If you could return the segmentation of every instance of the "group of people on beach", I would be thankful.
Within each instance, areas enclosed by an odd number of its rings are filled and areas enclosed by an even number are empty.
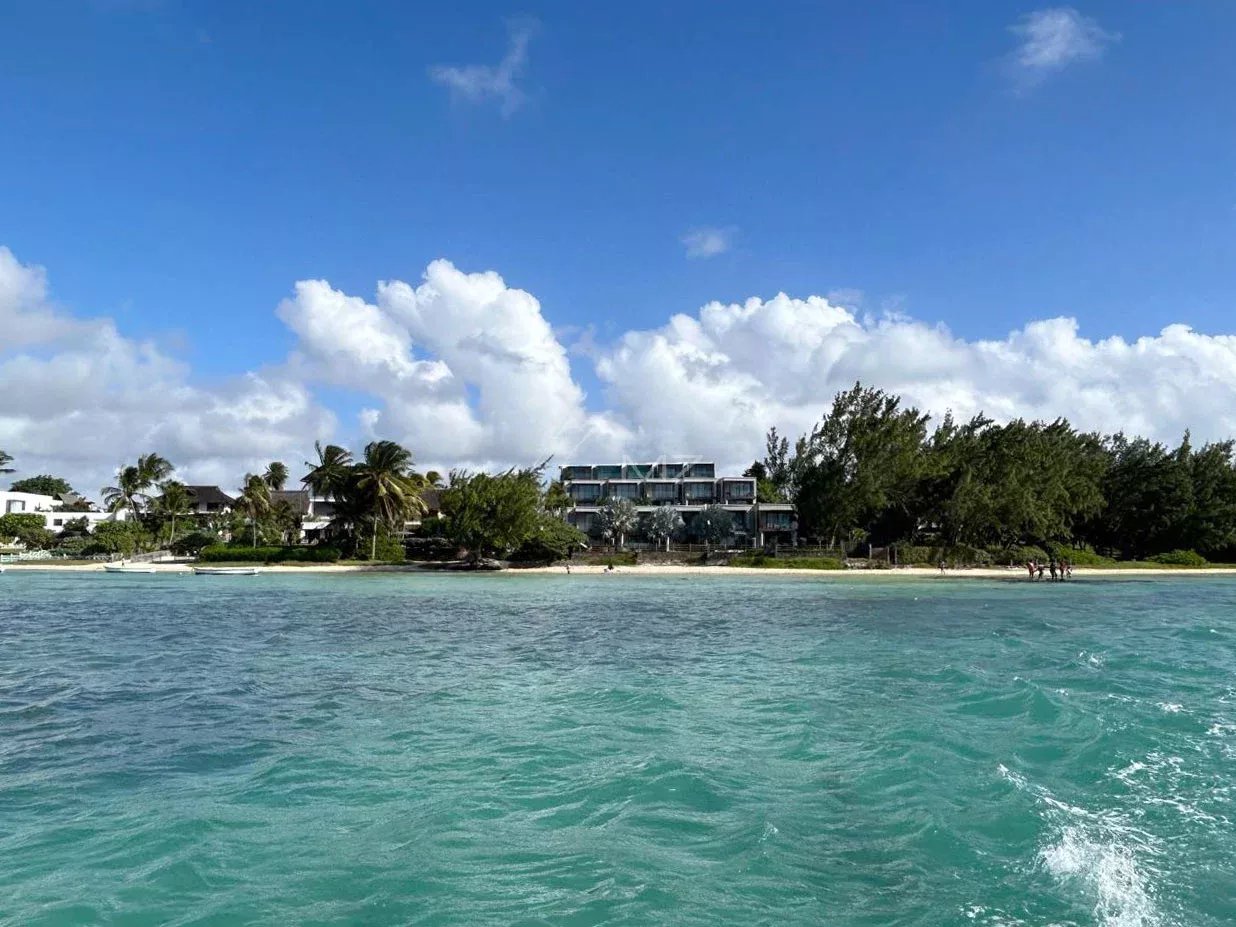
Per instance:
[[[1045,570],[1049,571],[1051,581],[1064,581],[1072,577],[1072,566],[1071,562],[1063,558],[1057,561],[1054,557],[1046,564],[1032,560],[1027,561],[1028,578],[1032,581],[1039,581],[1044,579]]]

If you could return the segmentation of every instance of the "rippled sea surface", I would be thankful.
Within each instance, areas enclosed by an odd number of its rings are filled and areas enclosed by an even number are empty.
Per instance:
[[[0,577],[0,923],[7,925],[1092,925],[1205,927],[1236,924],[1236,581],[1219,579],[1052,583],[883,582],[677,577],[306,575],[235,578],[9,573]]]

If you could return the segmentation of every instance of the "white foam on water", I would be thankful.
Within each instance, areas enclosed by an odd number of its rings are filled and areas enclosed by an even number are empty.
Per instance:
[[[1054,838],[1039,849],[1038,861],[1057,882],[1072,891],[1079,891],[1094,901],[1093,913],[1096,923],[1102,927],[1171,927],[1156,907],[1151,877],[1155,870],[1141,860],[1141,855],[1154,853],[1154,841],[1148,833],[1129,824],[1125,818],[1114,812],[1097,813],[1057,799],[1046,789],[1031,783],[1023,776],[999,763],[997,773],[1019,789],[1033,796],[1044,806],[1043,816]],[[1115,775],[1127,782],[1149,766],[1135,761]]]
[[[1094,915],[1096,922],[1107,927],[1157,927],[1164,924],[1155,904],[1150,883],[1138,864],[1133,850],[1117,840],[1095,837],[1085,825],[1067,825],[1061,830],[1059,840],[1040,850],[1040,859],[1047,870],[1060,882],[1080,888],[1095,898]]]
[[[1178,713],[1183,711],[1183,706],[1178,703],[1159,702],[1157,707],[1162,711],[1166,713]]]

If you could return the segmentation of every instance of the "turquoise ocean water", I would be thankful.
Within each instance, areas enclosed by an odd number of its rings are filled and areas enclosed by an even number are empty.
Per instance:
[[[9,573],[0,577],[0,925],[49,925],[1091,925],[1204,927],[1236,924],[1236,581],[1225,579],[1135,581],[866,583],[770,578],[353,575],[228,578]]]

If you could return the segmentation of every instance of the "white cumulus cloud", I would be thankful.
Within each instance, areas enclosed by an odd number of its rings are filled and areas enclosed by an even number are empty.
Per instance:
[[[535,297],[492,272],[469,273],[442,259],[430,263],[418,281],[382,281],[371,298],[345,293],[323,280],[301,280],[274,310],[297,339],[291,355],[260,369],[209,384],[151,343],[123,335],[110,319],[71,316],[51,303],[45,274],[0,248],[0,448],[14,455],[23,475],[52,471],[91,493],[109,481],[117,466],[151,450],[169,456],[187,479],[236,487],[244,473],[278,458],[297,468],[316,438],[359,446],[373,437],[396,439],[411,448],[421,467],[528,465],[553,455],[558,463],[698,454],[731,469],[743,467],[762,451],[764,431],[774,425],[791,437],[808,430],[827,409],[835,393],[859,380],[896,393],[937,417],[950,410],[964,418],[981,411],[997,419],[1067,417],[1081,428],[1128,432],[1173,442],[1188,428],[1198,442],[1236,435],[1236,334],[1204,334],[1179,323],[1138,339],[1084,337],[1074,318],[1056,317],[1027,322],[998,339],[970,340],[902,313],[873,319],[824,296],[753,298],[737,303],[713,303],[570,355]],[[339,429],[314,392],[322,386],[342,387],[361,396],[363,410]],[[580,380],[589,371],[602,385],[601,395],[587,398]]]
[[[48,472],[67,477],[82,493],[97,496],[99,488],[111,482],[115,469],[143,452],[158,451],[180,466],[181,479],[236,485],[243,473],[278,457],[298,466],[315,437],[331,433],[335,417],[316,402],[307,388],[276,369],[239,376],[208,388],[192,384],[187,367],[148,342],[127,338],[106,318],[77,319],[62,312],[50,302],[43,269],[20,264],[8,250],[0,246],[0,447],[13,455],[20,476]]]
[[[370,393],[381,405],[368,410],[364,422],[368,431],[397,437],[437,463],[534,463],[547,456],[577,453],[586,447],[598,453],[618,453],[625,436],[607,417],[586,412],[583,392],[573,378],[567,354],[531,293],[509,287],[497,273],[463,273],[445,259],[430,263],[419,286],[400,281],[382,282],[373,303],[339,293],[321,281],[297,284],[295,297],[280,305],[279,315],[299,337],[297,352],[310,376]]]
[[[1056,7],[1039,10],[1026,15],[1009,29],[1022,41],[1009,60],[1011,72],[1021,87],[1030,87],[1075,62],[1099,58],[1108,45],[1119,40],[1119,34],[1105,31],[1095,20],[1084,16],[1071,7]]]
[[[762,449],[762,435],[771,424],[790,436],[805,432],[827,410],[835,393],[859,381],[901,394],[907,402],[939,416],[949,410],[966,417],[981,411],[1001,420],[1067,417],[1082,428],[1136,433],[1172,442],[1188,427],[1200,441],[1236,435],[1236,335],[1204,335],[1180,324],[1167,327],[1159,335],[1128,341],[1117,337],[1094,341],[1081,336],[1074,318],[1055,318],[1030,323],[999,340],[967,341],[943,327],[900,316],[867,321],[819,296],[800,300],[781,294],[769,300],[751,299],[739,304],[710,303],[694,315],[677,315],[659,329],[627,333],[597,359],[597,373],[605,383],[612,415],[632,432],[628,450],[643,457],[694,451],[739,467]]]

